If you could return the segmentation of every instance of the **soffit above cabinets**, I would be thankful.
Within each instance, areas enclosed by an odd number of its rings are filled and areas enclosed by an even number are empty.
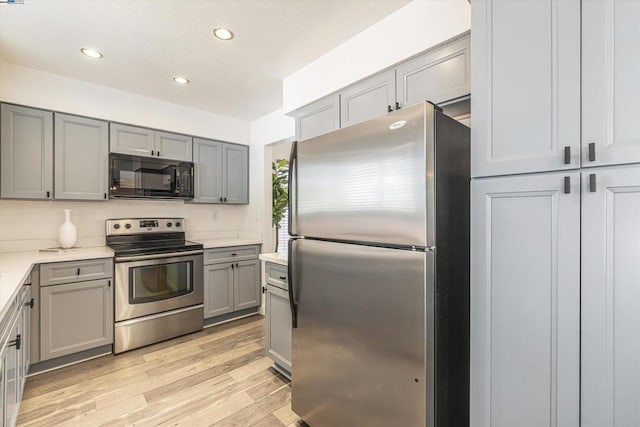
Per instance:
[[[300,0],[192,0],[188,1],[126,0],[83,1],[63,0],[29,0],[21,5],[0,5],[0,57],[5,61],[106,86],[172,102],[215,113],[249,120],[259,117],[280,107],[282,103],[281,79],[332,49],[406,4],[410,0],[358,0],[336,1]],[[222,41],[212,36],[212,30],[220,25],[231,29],[235,35],[234,40]],[[95,48],[105,55],[101,60],[88,58],[79,53],[82,47]],[[187,85],[178,85],[173,80],[173,76],[186,76],[191,82]]]

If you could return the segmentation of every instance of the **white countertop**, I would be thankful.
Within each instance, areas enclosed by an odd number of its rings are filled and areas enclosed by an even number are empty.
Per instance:
[[[283,253],[277,252],[279,253],[268,253],[260,254],[259,259],[264,261],[266,262],[270,262],[275,263],[286,266],[288,265],[288,255],[287,253]]]
[[[5,311],[6,306],[10,303],[25,280],[35,264],[66,261],[103,258],[109,258],[114,256],[113,251],[109,248],[105,246],[99,247],[75,248],[63,253],[42,253],[36,250],[32,251],[0,253],[0,313]]]
[[[203,244],[204,249],[216,248],[236,246],[255,245],[260,245],[263,243],[261,241],[256,239],[236,238],[226,238],[224,239],[191,239],[192,241]]]

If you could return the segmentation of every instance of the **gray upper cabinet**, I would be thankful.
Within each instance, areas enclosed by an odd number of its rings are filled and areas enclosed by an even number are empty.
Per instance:
[[[192,161],[192,137],[190,136],[159,131],[116,123],[110,123],[110,152],[117,153],[141,156],[166,158],[171,159],[187,161]]]
[[[108,171],[107,170],[109,146],[108,139],[108,122],[57,113],[55,113],[55,199],[107,200]]]
[[[392,69],[378,74],[366,79],[346,88],[340,93],[341,110],[341,117],[340,126],[344,127],[380,116],[394,109],[396,100],[395,87],[395,70]]]
[[[640,426],[640,412],[637,407],[640,400],[640,371],[638,363],[640,359],[639,331],[640,327],[640,271],[638,266],[640,258],[640,165],[609,168],[583,170],[582,203],[582,258],[581,361],[582,427]]]
[[[468,35],[459,40],[434,50],[398,66],[396,70],[396,96],[400,107],[405,107],[429,100],[434,103],[440,103],[470,94],[470,39]]]
[[[200,203],[219,203],[222,196],[222,182],[223,178],[222,163],[222,143],[217,141],[206,140],[198,138],[193,138],[193,158],[195,169],[195,189],[193,202]]]
[[[472,3],[472,61],[473,65],[471,106],[473,113],[473,125],[471,129],[472,176],[476,177],[580,168],[580,28],[581,0],[552,0],[521,2],[494,0],[485,0]],[[631,53],[633,42],[629,41],[628,48]],[[599,100],[588,100],[594,103],[603,102]]]
[[[340,128],[340,98],[338,94],[334,94],[316,101],[300,109],[295,112],[296,140],[303,140],[317,136]]]
[[[249,153],[248,155],[249,147],[240,145],[230,144],[223,144],[223,196],[226,203],[243,204],[249,203],[249,187],[248,183],[249,175],[248,163]]]
[[[261,304],[260,279],[260,260],[252,260],[242,261],[235,263],[235,270],[234,307],[235,311],[258,306]]]
[[[471,234],[471,356],[470,413],[471,427],[579,427],[580,354],[580,172],[566,172],[475,180],[471,183],[473,212]],[[565,176],[569,179],[568,186],[565,193]],[[593,388],[603,387],[600,381]]]
[[[249,204],[249,171],[248,167],[249,157],[249,146],[231,144],[217,141],[194,138],[193,143],[195,170],[195,193],[192,202],[201,203]]]
[[[186,161],[192,161],[192,137],[190,136],[165,132],[155,131],[155,147],[158,157]]]
[[[53,195],[53,116],[52,112],[6,104],[2,104],[0,121],[1,133],[0,139],[1,159],[1,186],[0,195],[4,198],[52,199]]]
[[[631,163],[640,162],[640,33],[639,29],[640,17],[640,7],[637,1],[616,0],[582,1],[582,167]]]
[[[110,123],[110,152],[117,153],[141,156],[151,156],[155,154],[155,133],[153,130],[115,123]]]

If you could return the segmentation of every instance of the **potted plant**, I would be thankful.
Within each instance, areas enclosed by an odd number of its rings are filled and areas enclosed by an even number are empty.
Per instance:
[[[279,159],[272,163],[272,224],[276,231],[275,246],[275,250],[277,253],[278,245],[278,236],[280,228],[280,223],[283,218],[288,205],[288,170],[289,162],[285,159]]]

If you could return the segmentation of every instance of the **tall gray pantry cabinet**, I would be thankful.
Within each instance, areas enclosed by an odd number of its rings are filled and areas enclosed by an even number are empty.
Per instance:
[[[472,2],[473,110],[472,143],[471,427],[607,427],[640,425],[640,379],[638,335],[640,330],[640,85],[640,2],[620,0],[552,0],[533,2],[482,0]]]

